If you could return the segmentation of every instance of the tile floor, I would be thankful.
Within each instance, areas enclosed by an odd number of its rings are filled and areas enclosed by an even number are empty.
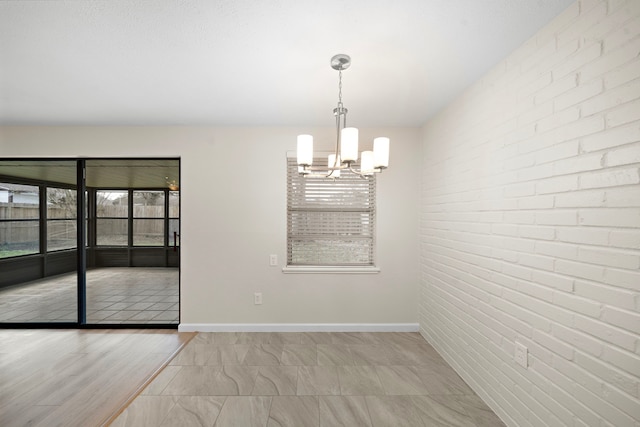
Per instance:
[[[177,324],[179,317],[179,270],[175,268],[156,268],[137,267],[133,268],[100,268],[87,271],[87,322],[97,324]],[[0,290],[0,322],[77,322],[77,277],[75,272],[43,279]]]
[[[227,426],[249,427],[254,426],[417,426],[504,427],[502,422],[418,333],[199,333],[145,389],[113,423],[112,427]]]

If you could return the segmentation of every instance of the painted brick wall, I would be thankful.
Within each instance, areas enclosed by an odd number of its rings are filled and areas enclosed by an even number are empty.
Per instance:
[[[422,333],[509,426],[640,426],[640,0],[581,0],[575,3],[424,126],[423,138],[421,228],[421,292],[419,314]],[[516,341],[528,347],[528,369],[516,364],[513,355]]]

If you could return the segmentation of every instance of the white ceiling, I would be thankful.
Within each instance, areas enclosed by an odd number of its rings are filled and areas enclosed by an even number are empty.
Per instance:
[[[0,1],[0,124],[139,124],[332,126],[332,111],[337,101],[337,72],[329,67],[330,57],[338,52],[352,55],[352,65],[343,76],[343,101],[349,112],[349,123],[355,126],[419,126],[457,95],[571,4],[571,0],[180,0]]]

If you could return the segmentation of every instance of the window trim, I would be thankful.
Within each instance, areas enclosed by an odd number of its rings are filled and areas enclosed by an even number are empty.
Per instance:
[[[304,274],[308,273],[327,274],[376,274],[380,273],[380,268],[376,266],[348,267],[332,266],[286,266],[282,268],[282,273],[293,274]]]

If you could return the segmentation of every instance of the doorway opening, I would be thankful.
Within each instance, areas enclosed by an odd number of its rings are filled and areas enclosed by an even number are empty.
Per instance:
[[[180,214],[180,160],[161,158],[102,159],[0,159],[0,327],[175,327],[179,324]]]

